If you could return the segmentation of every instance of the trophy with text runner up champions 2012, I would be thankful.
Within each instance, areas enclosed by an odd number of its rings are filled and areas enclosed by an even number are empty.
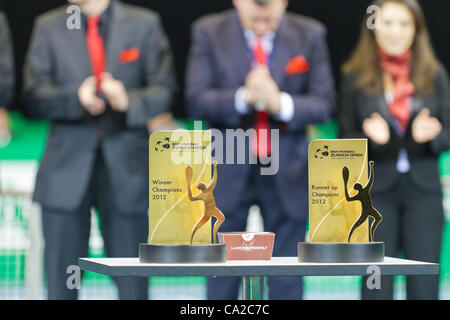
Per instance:
[[[298,242],[298,258],[300,262],[348,263],[357,262],[379,262],[384,260],[384,242],[374,242],[374,232],[382,219],[381,214],[373,207],[370,190],[374,181],[374,162],[370,160],[368,169],[367,139],[336,139],[334,140],[315,140],[310,143],[309,151],[309,242]],[[373,219],[369,231],[369,218]]]

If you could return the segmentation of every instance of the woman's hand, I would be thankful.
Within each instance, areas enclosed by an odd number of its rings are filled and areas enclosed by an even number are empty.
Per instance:
[[[370,118],[364,119],[362,126],[363,131],[372,142],[379,145],[384,145],[388,143],[390,139],[390,131],[388,123],[384,119],[379,113],[373,113]]]
[[[427,108],[423,108],[414,120],[412,124],[412,136],[415,142],[422,144],[430,141],[435,139],[439,135],[442,130],[442,125],[437,118],[430,116],[430,110]]]

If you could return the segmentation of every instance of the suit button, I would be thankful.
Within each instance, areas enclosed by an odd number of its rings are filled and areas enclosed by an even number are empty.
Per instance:
[[[96,130],[96,136],[98,139],[102,139],[104,136],[104,134],[103,130]]]

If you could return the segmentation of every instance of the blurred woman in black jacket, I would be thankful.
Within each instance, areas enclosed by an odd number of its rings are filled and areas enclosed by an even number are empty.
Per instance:
[[[365,137],[369,139],[369,157],[375,161],[375,181],[372,191],[375,206],[384,217],[375,234],[375,241],[385,241],[387,256],[395,257],[402,251],[405,258],[430,262],[439,262],[443,222],[443,201],[438,166],[438,157],[441,152],[450,148],[450,98],[447,72],[437,59],[431,46],[423,12],[416,0],[378,0],[373,3],[379,7],[373,28],[370,24],[370,16],[364,23],[358,44],[350,59],[342,68],[343,76],[341,82],[339,118],[342,138],[358,138]],[[407,281],[407,299],[438,299],[439,276],[408,276]],[[381,290],[369,290],[364,281],[362,285],[362,298],[367,299],[393,299],[393,277],[382,277]]]

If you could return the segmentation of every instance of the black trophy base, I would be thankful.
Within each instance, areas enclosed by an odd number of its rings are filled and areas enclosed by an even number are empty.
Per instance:
[[[142,263],[221,263],[226,262],[226,250],[225,244],[186,245],[166,245],[142,243],[139,246],[139,261]]]
[[[298,262],[319,263],[354,263],[377,262],[383,262],[384,260],[385,249],[384,242],[351,243],[321,243],[299,242],[298,245]]]

